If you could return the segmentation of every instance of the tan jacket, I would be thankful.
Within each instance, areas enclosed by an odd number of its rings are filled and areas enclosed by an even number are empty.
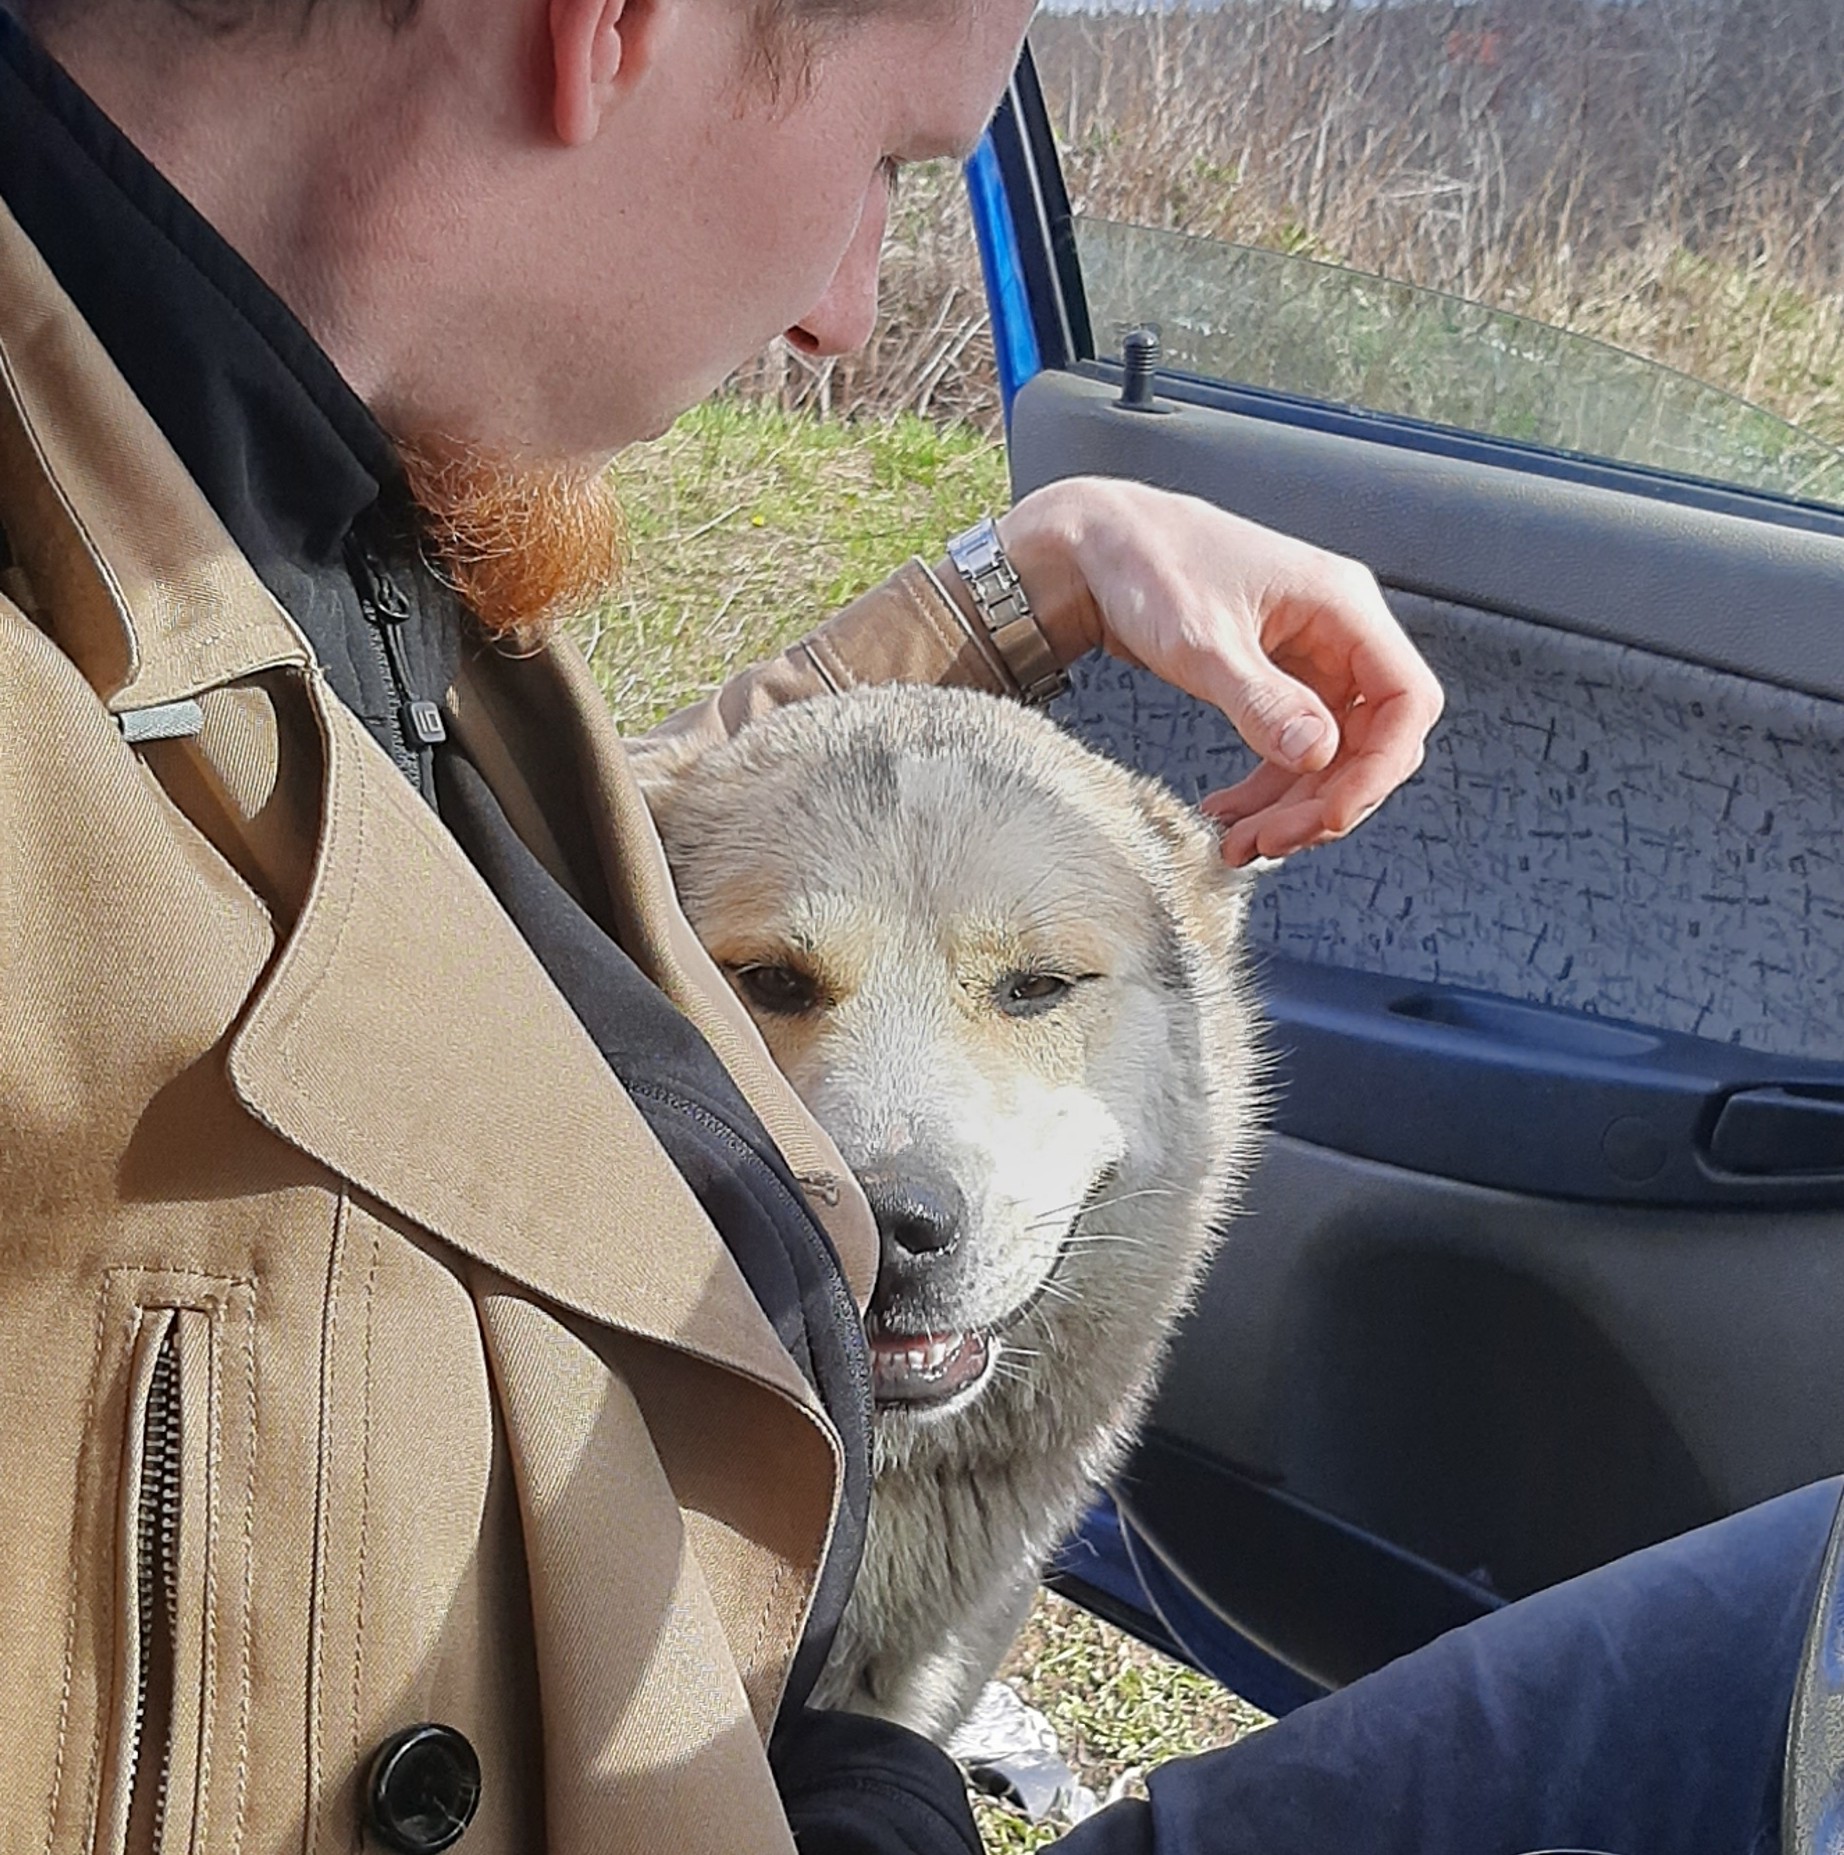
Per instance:
[[[0,1711],[6,1852],[155,1847],[240,1855],[356,1846],[363,1771],[386,1736],[419,1720],[453,1724],[479,1751],[485,1780],[464,1855],[789,1849],[762,1746],[835,1517],[837,1438],[697,1205],[535,959],[440,824],[348,712],[15,225],[0,214],[0,521],[15,555],[0,608]],[[603,704],[580,659],[563,644],[528,662],[481,655],[452,696],[468,749],[530,847],[707,1034],[802,1178],[862,1297],[875,1261],[868,1212],[833,1150],[774,1073],[749,1022],[689,934]],[[762,707],[861,680],[1007,681],[930,577],[914,565],[784,658],[737,681],[678,727],[721,732]],[[119,719],[190,697],[204,710],[199,736],[130,747]]]

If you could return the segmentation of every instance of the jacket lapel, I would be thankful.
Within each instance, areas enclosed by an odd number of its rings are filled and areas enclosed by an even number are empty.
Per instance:
[[[806,1404],[810,1396],[709,1223],[593,1045],[453,839],[343,708],[315,683],[327,754],[320,845],[312,887],[298,922],[232,1044],[229,1069],[240,1098],[263,1121],[401,1214],[502,1274],[589,1318],[741,1370]]]
[[[736,1369],[814,1412],[811,1394],[696,1203],[561,998],[447,833],[325,686],[297,629],[262,585],[11,216],[0,208],[0,476],[18,562],[61,645],[114,714],[166,704],[272,670],[296,673],[325,746],[319,819],[306,898],[232,1042],[231,1077],[246,1107],[275,1131],[420,1226],[502,1274],[594,1320]]]

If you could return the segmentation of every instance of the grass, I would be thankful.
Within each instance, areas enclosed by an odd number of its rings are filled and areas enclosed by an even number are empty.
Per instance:
[[[916,553],[933,560],[949,536],[1009,500],[1003,452],[996,442],[964,424],[937,425],[912,414],[852,423],[729,397],[708,402],[684,416],[664,438],[626,453],[616,468],[633,540],[633,563],[623,592],[580,635],[624,732],[636,733],[718,685],[731,672],[784,647]]]
[[[1063,1755],[1087,1786],[1103,1797],[1144,1794],[1143,1774],[1158,1763],[1227,1745],[1268,1723],[1266,1715],[1196,1672],[1159,1655],[1057,1596],[1044,1592],[1001,1673],[1055,1725]],[[993,1800],[975,1797],[975,1813],[989,1849],[1000,1855],[1019,1855],[1048,1846],[1067,1824],[1033,1825]]]

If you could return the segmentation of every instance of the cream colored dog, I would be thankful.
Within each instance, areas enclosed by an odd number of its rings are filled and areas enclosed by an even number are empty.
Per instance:
[[[1086,751],[1040,716],[988,696],[892,687],[778,710],[691,764],[648,771],[649,794],[690,921],[749,1007],[777,1061],[863,1181],[879,1223],[883,1260],[867,1323],[876,1405],[873,1496],[864,1569],[815,1700],[877,1713],[945,1739],[994,1670],[1029,1606],[1041,1566],[1127,1449],[1172,1326],[1195,1284],[1257,1149],[1263,1065],[1241,943],[1250,879],[1221,865],[1213,831],[1164,789]]]

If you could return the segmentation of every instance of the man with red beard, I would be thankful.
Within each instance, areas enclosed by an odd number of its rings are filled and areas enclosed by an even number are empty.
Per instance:
[[[876,1250],[863,1200],[687,932],[603,705],[555,623],[604,588],[621,552],[601,474],[777,332],[815,355],[863,341],[894,167],[969,148],[998,97],[1026,22],[1025,0],[38,0],[0,26],[0,937],[0,1311],[3,1315],[0,1714],[8,1733],[7,1845],[51,1850],[349,1848],[599,1851],[972,1848],[953,1768],[897,1729],[802,1708],[852,1576],[867,1498],[861,1305]],[[1212,802],[1230,859],[1283,854],[1347,831],[1416,766],[1440,696],[1362,570],[1179,497],[1084,479],[1030,497],[969,544],[1017,576],[1009,601],[914,563],[778,661],[741,675],[680,727],[732,730],[760,708],[870,679],[949,680],[1035,697],[1084,649],[1110,648],[1223,707],[1265,764]]]

